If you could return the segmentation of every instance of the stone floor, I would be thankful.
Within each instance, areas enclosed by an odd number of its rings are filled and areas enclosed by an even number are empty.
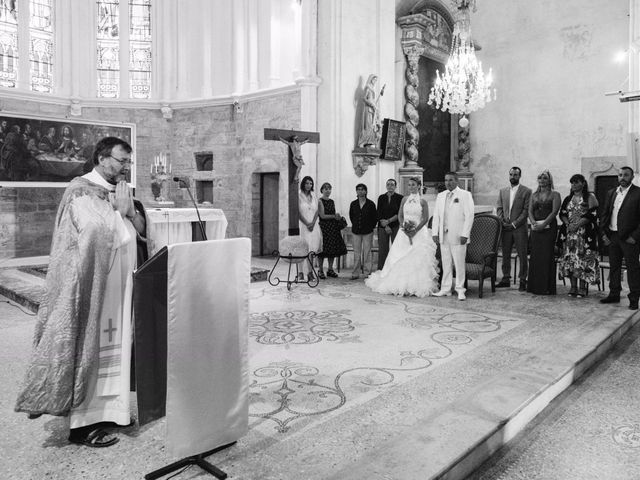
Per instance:
[[[600,305],[601,292],[594,291],[585,299],[568,298],[561,283],[556,297],[539,297],[512,289],[485,292],[485,298],[478,300],[474,281],[465,303],[452,297],[419,299],[372,294],[361,281],[351,281],[344,270],[338,279],[323,281],[315,290],[303,285],[273,287],[266,282],[252,283],[251,304],[250,369],[253,379],[265,362],[263,340],[277,338],[280,344],[271,346],[276,363],[292,371],[291,364],[305,361],[323,371],[333,370],[322,381],[333,378],[335,382],[299,382],[303,392],[311,385],[333,386],[334,391],[305,402],[303,414],[288,423],[292,428],[275,428],[283,417],[265,402],[293,394],[252,391],[249,433],[234,446],[208,458],[235,479],[458,479],[465,478],[505,444],[519,435],[539,412],[548,417],[546,408],[558,394],[576,403],[570,392],[574,381],[588,389],[577,397],[586,401],[594,387],[592,403],[583,403],[581,421],[571,435],[570,418],[554,424],[568,430],[550,443],[554,448],[536,450],[535,462],[522,463],[528,454],[499,454],[509,465],[489,464],[476,472],[482,480],[538,478],[628,478],[637,452],[637,408],[630,397],[637,392],[640,376],[621,367],[607,369],[608,385],[592,387],[583,373],[606,356],[620,338],[623,349],[636,330],[629,332],[640,317],[620,305]],[[137,478],[174,460],[164,450],[164,421],[140,428],[133,427],[122,432],[120,443],[107,449],[93,449],[67,444],[64,419],[45,417],[32,421],[11,411],[29,353],[34,319],[28,308],[1,297],[0,314],[0,478],[28,479]],[[529,476],[518,473],[536,470],[547,461],[561,463],[561,452],[578,465],[580,450],[586,449],[592,462],[621,475],[590,477],[564,469],[562,477]],[[294,342],[301,323],[299,312],[314,310],[316,316],[332,315],[345,330],[316,329],[314,342]],[[608,440],[607,434],[622,443],[621,452],[629,453],[627,460],[592,447]],[[356,370],[362,373],[367,348],[375,358],[361,378],[346,385],[337,381]],[[24,277],[0,268],[0,286],[22,285]],[[280,322],[277,336],[264,325],[277,320],[275,313],[291,316],[296,322]],[[208,478],[196,466],[175,478]],[[318,408],[336,397],[335,392],[342,393],[341,408]],[[274,259],[259,259],[254,266],[269,268]],[[295,411],[288,399],[282,410]],[[605,392],[622,399],[616,405]],[[603,364],[623,355],[614,353]],[[391,366],[395,354],[402,360]],[[406,367],[419,367],[409,375]],[[367,341],[377,331],[379,338]],[[391,373],[393,381],[382,380]]]
[[[635,325],[602,362],[589,371],[558,397],[506,447],[473,474],[468,480],[563,480],[570,479],[593,480],[613,479],[620,480],[637,480],[640,476],[640,393],[638,388],[640,376],[640,325]]]

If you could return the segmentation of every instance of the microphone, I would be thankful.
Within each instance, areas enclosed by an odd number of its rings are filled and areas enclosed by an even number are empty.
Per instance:
[[[206,232],[204,226],[204,224],[200,216],[199,210],[189,187],[190,181],[189,177],[174,176],[172,181],[178,182],[180,188],[186,188],[186,189],[193,204],[198,218],[198,222],[203,239],[205,242],[207,239]]]
[[[187,185],[189,185],[189,178],[185,177],[178,176],[174,176],[173,179],[173,181],[186,184]]]

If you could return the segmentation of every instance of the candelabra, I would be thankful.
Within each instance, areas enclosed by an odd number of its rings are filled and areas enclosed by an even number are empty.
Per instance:
[[[155,201],[159,203],[173,203],[168,200],[168,196],[166,188],[166,182],[172,168],[170,163],[167,162],[167,153],[162,153],[154,156],[154,161],[150,168],[151,186],[152,193]]]

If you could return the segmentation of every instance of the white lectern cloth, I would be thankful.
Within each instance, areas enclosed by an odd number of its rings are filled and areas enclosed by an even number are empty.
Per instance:
[[[147,232],[149,255],[153,255],[167,244],[190,242],[192,238],[192,223],[198,221],[198,217],[194,208],[150,208],[146,210],[147,220]],[[205,229],[208,240],[224,239],[228,222],[224,213],[221,209],[199,208],[201,220],[205,223]]]
[[[167,397],[166,408],[168,453],[179,458],[198,454],[235,441],[248,431],[248,398],[249,380],[247,351],[248,345],[248,314],[251,243],[248,238],[230,239],[168,245],[168,274],[167,297],[168,307]]]

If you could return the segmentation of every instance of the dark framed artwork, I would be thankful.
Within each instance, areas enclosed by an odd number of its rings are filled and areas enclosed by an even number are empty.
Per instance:
[[[383,151],[381,158],[388,160],[397,161],[402,160],[403,149],[404,147],[406,126],[404,122],[389,119],[385,117],[383,123],[381,147]]]
[[[116,136],[126,141],[133,147],[131,168],[127,180],[135,188],[136,169],[135,152],[135,125],[131,124],[88,121],[78,121],[65,118],[61,119],[0,112],[0,186],[22,187],[31,186],[63,187],[76,176],[81,176],[93,169],[93,149],[99,140],[107,136]]]

